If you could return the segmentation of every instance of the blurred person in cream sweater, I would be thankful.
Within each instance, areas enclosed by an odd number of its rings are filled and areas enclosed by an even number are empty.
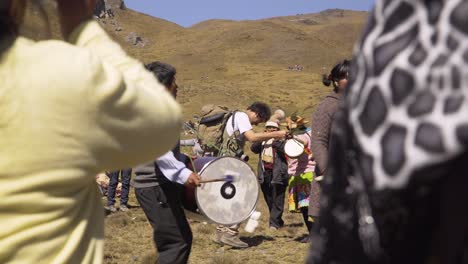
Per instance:
[[[148,161],[172,148],[177,142],[181,126],[181,111],[179,106],[168,92],[138,61],[127,56],[120,46],[113,41],[96,22],[91,20],[95,0],[57,0],[57,4],[61,28],[65,41],[51,40],[35,42],[17,34],[25,8],[25,0],[2,0],[0,4],[0,154],[0,224],[0,263],[103,263],[104,221],[103,209],[94,177],[98,172],[132,166]]]

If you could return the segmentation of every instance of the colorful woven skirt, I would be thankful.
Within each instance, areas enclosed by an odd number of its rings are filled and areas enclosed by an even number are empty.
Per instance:
[[[288,188],[288,203],[290,212],[297,212],[301,208],[309,206],[309,202],[311,189],[311,183],[314,177],[314,172],[308,172],[295,176],[291,176],[289,180]]]

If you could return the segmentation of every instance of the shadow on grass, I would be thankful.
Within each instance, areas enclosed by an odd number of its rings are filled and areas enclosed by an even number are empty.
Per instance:
[[[292,240],[302,243],[310,243],[310,236],[309,234],[306,234],[302,235]]]
[[[105,209],[104,208],[104,213],[106,217],[111,214],[113,213],[109,210]]]
[[[285,224],[284,227],[300,227],[304,226],[304,223],[293,223],[289,224]]]
[[[127,204],[127,207],[130,209],[136,208],[140,208],[142,207],[138,204]]]
[[[272,241],[276,240],[272,237],[271,236],[257,235],[258,236],[248,237],[241,237],[241,240],[245,242],[251,247],[257,246],[261,244],[265,241]]]

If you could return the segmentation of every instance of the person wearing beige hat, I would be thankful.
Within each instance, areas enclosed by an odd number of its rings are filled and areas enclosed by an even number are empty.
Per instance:
[[[280,228],[285,224],[282,218],[285,198],[285,193],[288,182],[288,174],[286,157],[284,151],[284,140],[269,139],[261,142],[256,142],[251,145],[251,151],[254,153],[259,154],[258,171],[258,179],[266,202],[270,213],[269,220],[269,229],[276,230]],[[265,125],[265,132],[280,131],[278,121],[270,119]]]

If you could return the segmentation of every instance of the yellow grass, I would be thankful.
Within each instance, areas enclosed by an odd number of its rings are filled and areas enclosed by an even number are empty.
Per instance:
[[[210,223],[202,216],[188,212],[187,215],[190,220],[194,239],[189,263],[250,263],[254,264],[263,263],[302,263],[306,256],[308,245],[297,242],[307,233],[300,214],[287,212],[287,207],[284,215],[285,227],[277,231],[273,231],[268,228],[268,212],[262,196],[257,209],[262,213],[259,226],[254,233],[248,233],[243,230],[244,225],[241,226],[241,238],[251,246],[246,249],[233,249],[227,246],[220,246],[210,241],[215,231],[215,225]],[[141,208],[137,207],[127,212],[117,212],[106,217],[105,256],[105,263],[153,263],[157,259],[157,255],[152,236],[152,229]],[[138,205],[132,189],[130,200],[130,205]]]

